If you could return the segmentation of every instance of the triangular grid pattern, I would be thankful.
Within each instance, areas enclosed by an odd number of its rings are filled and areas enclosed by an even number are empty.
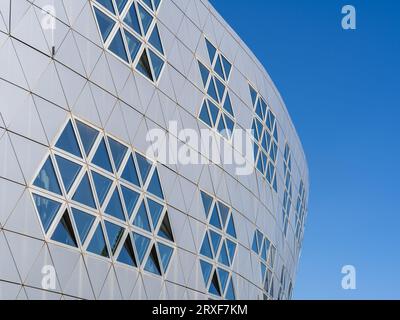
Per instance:
[[[66,122],[50,152],[40,167],[30,188],[33,202],[47,240],[73,248],[81,249],[95,255],[160,276],[166,273],[175,249],[175,241],[156,164],[134,150],[129,146],[106,134],[101,129],[72,117]]]
[[[284,194],[282,208],[282,216],[283,230],[285,237],[287,234],[287,229],[288,231],[290,213],[292,205],[292,198],[293,194],[292,185],[292,157],[290,148],[288,144],[286,143],[285,147],[283,164],[284,168],[284,180],[285,184],[284,189]]]
[[[266,236],[262,232],[257,229],[254,233],[252,244],[252,251],[258,258],[260,263],[261,281],[264,292],[264,294],[268,299],[272,299],[274,295],[273,291],[274,285],[274,280],[272,275],[274,274],[276,255],[276,248]]]
[[[165,54],[156,19],[156,14],[161,4],[160,0],[128,0],[124,1],[110,0],[96,0],[91,2],[93,11],[102,40],[105,48],[120,60],[129,65],[139,73],[151,81],[156,83],[159,80],[165,65]]]
[[[228,84],[232,69],[232,65],[216,47],[207,39],[205,40],[209,58],[208,63],[203,63],[198,59],[198,64],[200,73],[206,96],[200,109],[199,115],[199,119],[209,127],[215,130],[225,138],[229,140],[231,139],[236,125],[236,121],[228,88]]]
[[[268,182],[276,192],[278,192],[276,168],[276,165],[278,153],[278,127],[275,115],[262,96],[250,85],[249,86],[250,94],[255,113],[252,125],[252,131],[254,143],[254,152],[255,166],[256,168]]]
[[[201,197],[208,227],[203,240],[200,252],[201,257],[200,264],[206,289],[213,296],[230,300],[235,300],[235,294],[232,279],[232,272],[238,244],[233,216],[231,208],[218,199],[201,190]]]

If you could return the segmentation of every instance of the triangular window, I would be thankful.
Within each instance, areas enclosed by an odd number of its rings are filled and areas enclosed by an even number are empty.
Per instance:
[[[95,155],[92,161],[93,164],[111,173],[113,173],[113,172],[110,160],[105,142],[104,137],[99,145]]]
[[[148,162],[146,158],[145,158],[141,155],[137,153],[136,152],[136,156],[140,174],[144,185],[146,181],[152,165]]]
[[[161,262],[163,269],[164,273],[166,273],[168,269],[169,264],[173,253],[173,249],[172,248],[161,243],[158,243],[158,248],[160,256]]]
[[[110,246],[112,253],[115,254],[115,253],[124,233],[124,228],[121,227],[107,221],[106,220],[105,225],[106,229]]]
[[[124,30],[125,35],[129,51],[132,63],[135,60],[137,55],[139,51],[141,46],[141,42],[134,36],[129,32],[126,30]]]
[[[152,194],[156,196],[161,199],[164,199],[164,197],[161,186],[158,173],[158,170],[156,169],[153,174],[153,176],[149,184],[147,191]]]
[[[144,35],[146,35],[148,31],[153,19],[152,17],[147,10],[145,10],[139,3],[138,5],[139,17],[140,17],[142,25],[144,31]]]
[[[150,44],[152,44],[161,54],[165,54],[164,53],[160,37],[159,32],[157,25],[156,24],[149,39]]]
[[[128,235],[123,246],[122,247],[118,257],[117,261],[121,263],[132,266],[137,267],[136,259],[135,257],[133,248],[130,236]]]
[[[108,49],[120,58],[126,62],[128,62],[128,57],[126,51],[125,46],[120,28],[115,35],[113,39],[108,48]]]
[[[236,239],[237,237],[235,228],[233,220],[233,216],[231,215],[227,228],[226,233],[227,231],[227,234]]]
[[[208,282],[209,281],[212,270],[212,265],[202,260],[200,260],[200,264],[203,276],[204,281],[206,286],[207,286]]]
[[[160,227],[160,229],[158,235],[159,236],[163,238],[172,242],[174,242],[174,239],[172,229],[169,218],[167,212],[164,217],[163,221]]]
[[[99,202],[101,206],[103,205],[107,195],[110,189],[112,184],[111,180],[101,175],[96,172],[92,171],[92,175],[96,190]]]
[[[153,225],[153,227],[155,230],[157,226],[164,208],[163,206],[156,202],[150,199],[148,199],[148,205]]]
[[[124,22],[131,28],[139,34],[142,34],[140,27],[139,22],[136,11],[135,7],[135,3],[132,3],[132,4],[127,13],[125,17]]]
[[[61,190],[57,179],[52,161],[50,156],[49,156],[39,173],[34,182],[33,185],[42,189],[61,195]]]
[[[138,256],[138,258],[141,265],[143,261],[143,259],[146,253],[150,243],[150,240],[146,237],[143,236],[136,233],[133,234],[136,249]]]
[[[57,155],[56,154],[56,158],[57,164],[66,190],[68,194],[79,173],[82,167],[80,165],[66,159]]]
[[[108,138],[110,148],[113,158],[116,170],[119,171],[122,162],[125,156],[128,149],[127,147],[116,141],[114,139]]]
[[[213,259],[213,255],[209,240],[208,233],[206,233],[200,252],[200,254],[211,259]]]
[[[73,215],[80,239],[82,244],[86,241],[87,236],[95,220],[95,217],[82,211],[72,207],[72,211]]]
[[[151,50],[149,50],[150,54],[150,57],[152,65],[155,78],[156,78],[157,81],[161,73],[162,69],[164,65],[164,61],[156,54]]]
[[[128,182],[132,183],[132,184],[137,186],[140,187],[140,184],[134,161],[132,156],[130,156],[123,172],[121,177]]]
[[[121,189],[123,196],[127,212],[129,217],[132,217],[132,215],[138,201],[140,195],[136,192],[130,189],[125,187],[126,186],[121,186]]]
[[[57,242],[65,244],[73,247],[77,247],[77,241],[74,233],[72,223],[68,212],[67,209],[58,224],[51,238],[53,240]]]
[[[110,34],[115,24],[115,21],[96,8],[94,8],[96,19],[97,20],[100,31],[102,37],[104,42],[106,42],[108,37]]]
[[[209,55],[210,61],[212,65],[213,63],[216,52],[216,49],[206,38],[206,44]]]
[[[87,156],[89,155],[98,136],[98,131],[89,126],[77,120],[76,123],[80,138],[84,149]]]
[[[57,202],[43,197],[35,194],[33,194],[33,198],[43,227],[46,233],[50,227],[61,206],[61,204]]]
[[[212,277],[212,279],[209,290],[210,293],[217,296],[221,296],[221,292],[217,275],[216,271],[214,271],[214,273]]]
[[[152,247],[154,248],[152,248],[146,264],[144,269],[147,271],[152,273],[156,275],[161,275],[161,269],[160,264],[158,260],[157,252],[155,246]]]
[[[208,218],[211,207],[213,200],[214,199],[207,194],[201,191],[201,195],[204,209],[206,214],[207,219]]]
[[[99,223],[95,232],[91,240],[87,249],[89,252],[108,258],[109,256],[108,250],[106,244],[103,232],[101,225],[101,223]]]
[[[56,144],[56,147],[65,151],[80,158],[82,157],[78,142],[72,125],[71,121],[69,121],[63,132],[58,140]]]
[[[215,232],[211,230],[209,231],[211,242],[213,247],[214,255],[216,256],[218,252],[219,247],[221,242],[221,236]]]
[[[88,176],[87,172],[83,177],[72,199],[73,200],[90,207],[96,210],[96,206],[93,195]]]
[[[125,221],[125,216],[123,210],[121,199],[118,190],[118,188],[116,187],[110,200],[105,211],[105,213],[123,221]]]
[[[148,217],[147,210],[145,205],[145,201],[143,201],[137,213],[133,224],[137,227],[138,227],[149,232],[151,232],[151,230]]]

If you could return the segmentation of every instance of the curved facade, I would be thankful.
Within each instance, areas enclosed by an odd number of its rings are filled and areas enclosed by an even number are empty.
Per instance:
[[[56,0],[52,6],[41,0],[1,1],[0,11],[0,299],[291,299],[304,230],[309,185],[307,164],[301,144],[282,99],[265,70],[247,47],[206,0]],[[241,133],[250,144],[251,150],[237,148],[235,133]],[[239,166],[226,161],[221,146],[234,155],[240,166],[252,169],[239,171]],[[205,151],[210,144],[219,146],[217,155]],[[155,145],[154,136],[165,138],[165,143]],[[185,162],[187,153],[196,161]],[[160,156],[168,148],[169,157]],[[198,133],[209,133],[206,138]]]

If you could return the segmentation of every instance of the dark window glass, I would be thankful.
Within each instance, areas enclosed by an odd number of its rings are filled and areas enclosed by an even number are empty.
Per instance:
[[[135,3],[132,3],[131,7],[129,8],[128,12],[125,17],[124,22],[131,28],[139,34],[142,34],[140,27],[139,22],[136,11],[135,7]]]
[[[231,100],[229,94],[228,92],[224,103],[224,108],[233,118],[234,116],[234,115],[232,107]]]
[[[112,0],[95,0],[108,10],[112,13],[115,14],[115,11],[113,5]]]
[[[153,19],[152,17],[147,10],[145,10],[139,3],[138,5],[138,10],[139,16],[141,20],[145,36],[146,35],[148,31]]]
[[[79,121],[76,121],[77,128],[82,142],[82,144],[86,153],[86,155],[89,155],[90,151],[91,151],[94,144],[98,135],[98,131],[89,126],[86,125]]]
[[[147,5],[149,9],[153,10],[153,5],[151,1],[152,0],[143,0],[143,2]]]
[[[78,232],[82,245],[86,240],[87,236],[95,220],[94,216],[93,216],[75,208],[72,208],[73,215]]]
[[[109,50],[115,54],[120,58],[126,62],[128,62],[128,58],[125,47],[121,31],[122,30],[118,30],[108,48]]]
[[[215,55],[216,55],[216,49],[206,38],[206,44],[209,55],[210,60],[211,64],[213,63]]]
[[[43,197],[35,194],[33,194],[34,201],[41,221],[43,228],[47,234],[49,228],[58,212],[61,206],[61,204],[57,202]]]
[[[122,178],[128,182],[132,183],[132,184],[137,186],[140,187],[139,179],[137,173],[136,166],[132,157],[131,155],[126,165],[122,175]]]
[[[154,6],[156,11],[158,9],[161,2],[161,0],[153,0]]]
[[[62,243],[73,247],[77,247],[77,243],[75,235],[73,229],[70,217],[68,213],[68,211],[66,211],[60,221],[53,234],[51,239],[60,243]]]
[[[204,122],[209,126],[211,127],[213,126],[211,122],[210,115],[209,117],[208,109],[206,103],[207,102],[204,102],[200,113],[200,119]]]
[[[96,209],[96,207],[88,176],[87,172],[82,179],[73,197],[73,200],[90,207]]]
[[[222,224],[225,228],[227,220],[229,213],[229,208],[220,202],[218,202],[218,206],[222,223]]]
[[[229,282],[228,288],[227,290],[226,297],[224,297],[228,300],[234,300],[236,299],[235,296],[234,290],[232,282],[232,278]]]
[[[208,69],[200,62],[199,63],[199,67],[203,83],[204,87],[206,87],[208,80],[208,78],[210,74]]]
[[[213,249],[214,255],[217,255],[218,251],[221,241],[221,236],[215,232],[211,230],[210,229],[209,233]]]
[[[158,243],[158,248],[162,266],[163,268],[164,273],[166,273],[168,269],[169,264],[173,253],[173,249],[172,248],[161,243]]]
[[[136,69],[149,79],[153,82],[153,78],[152,74],[149,60],[147,54],[147,52],[148,51],[144,50],[140,59],[136,67]]]
[[[156,169],[153,174],[153,176],[149,184],[147,191],[152,194],[156,196],[161,199],[164,199],[164,197],[161,186],[158,173],[158,170]]]
[[[96,172],[92,171],[92,175],[96,190],[99,202],[101,206],[104,204],[104,201],[110,189],[112,184],[111,180],[101,175]]]
[[[35,186],[48,191],[61,195],[61,191],[55,172],[51,159],[51,157],[48,157],[48,158],[40,171],[33,184]]]
[[[115,24],[115,21],[103,13],[98,9],[94,7],[95,14],[98,24],[104,43],[105,42],[110,34]]]
[[[222,65],[221,61],[219,57],[217,57],[216,63],[214,69],[215,72],[223,79],[225,78],[224,71],[223,73]]]
[[[129,217],[133,217],[132,216],[134,209],[135,208],[140,195],[136,192],[130,189],[125,187],[126,186],[121,186],[121,188],[123,196],[125,203],[126,209]]]
[[[99,223],[87,249],[90,252],[108,258],[109,256],[108,250],[106,245],[104,236],[103,231],[101,227],[101,224]]]
[[[230,267],[230,262],[228,256],[227,250],[225,245],[224,242],[220,253],[219,260],[219,262],[223,264],[228,267]]]
[[[138,211],[134,221],[134,225],[140,228],[149,232],[151,232],[151,230],[148,218],[147,210],[145,204],[145,202],[143,201]]]
[[[158,27],[156,24],[149,39],[149,43],[155,47],[161,54],[164,54],[163,46],[162,45],[159,32]],[[153,65],[154,67],[154,64]]]
[[[236,239],[237,237],[235,228],[233,220],[233,218],[232,214],[228,224],[226,233]]]
[[[147,262],[144,269],[147,271],[152,273],[156,275],[161,275],[161,269],[160,264],[158,260],[157,252],[155,247],[154,245],[147,260]]]
[[[211,259],[213,259],[213,255],[210,244],[209,240],[208,233],[206,233],[205,238],[204,238],[200,252],[200,254],[207,257]]]
[[[140,264],[142,264],[143,263],[143,259],[146,253],[150,243],[150,239],[141,235],[140,235],[136,233],[133,234],[136,250]]]
[[[214,271],[214,273],[212,277],[212,279],[209,290],[210,293],[215,295],[217,296],[221,296],[221,292],[217,275],[216,271]]]
[[[141,155],[137,153],[136,152],[136,157],[139,169],[143,183],[144,185],[146,181],[152,165],[147,160],[146,158]]]
[[[161,223],[160,229],[158,235],[159,236],[163,238],[172,242],[174,242],[174,239],[172,229],[168,216],[168,214],[165,214],[162,224]]]
[[[231,71],[232,65],[228,62],[224,56],[222,56],[222,60],[225,73],[226,78],[225,76],[226,81],[228,81]]]
[[[203,205],[205,212],[207,218],[208,218],[211,207],[213,200],[210,196],[203,192],[201,192],[201,194]]]
[[[226,88],[224,84],[222,84],[222,82],[216,78],[215,77],[216,88],[217,86],[219,100],[217,100],[221,103],[223,99],[225,92]]]
[[[207,286],[208,282],[209,281],[212,270],[212,265],[202,260],[200,260],[200,263],[203,276],[204,281],[206,286]]]
[[[114,139],[108,138],[109,143],[112,156],[113,156],[114,163],[117,170],[118,171],[119,171],[121,164],[125,156],[128,149],[127,147],[116,141]]]
[[[207,94],[216,101],[217,101],[218,103],[219,99],[217,95],[217,92],[216,92],[214,79],[213,77],[209,84],[209,88],[208,89]]]
[[[79,165],[64,158],[57,155],[56,154],[56,159],[59,170],[67,193],[69,192],[79,173],[82,167]]]
[[[149,50],[150,54],[150,56],[153,68],[154,75],[157,81],[161,73],[162,69],[164,65],[164,61],[156,54],[151,50]]]
[[[250,85],[249,87],[251,96],[253,105],[254,106],[256,105],[257,97],[257,93]]]
[[[224,292],[226,288],[227,282],[229,277],[229,273],[226,271],[220,268],[218,268],[218,274],[221,286],[222,292]]]
[[[150,199],[148,199],[148,205],[153,225],[153,227],[155,230],[157,226],[161,216],[164,207],[158,203]]]
[[[229,240],[226,240],[226,245],[228,249],[228,252],[231,264],[232,264],[235,256],[236,248],[236,244],[233,242]]]
[[[106,220],[105,225],[106,229],[110,246],[111,248],[112,253],[115,254],[115,253],[124,233],[124,228],[121,227],[107,221]]]
[[[117,260],[119,262],[132,266],[137,267],[136,259],[135,257],[133,248],[131,240],[129,236],[130,235],[128,235],[122,248],[121,249],[119,256]]]
[[[210,112],[214,126],[216,126],[216,122],[218,117],[219,112],[219,108],[213,103],[210,101],[208,101],[209,107]]]
[[[129,0],[115,0],[118,10],[119,13],[122,13],[128,1]]]
[[[60,137],[56,144],[56,147],[65,151],[71,153],[71,154],[81,158],[82,157],[78,143],[75,135],[71,121],[69,121],[63,132]]]
[[[123,221],[125,221],[125,216],[123,210],[121,199],[117,188],[116,187],[105,211],[105,213]]]
[[[104,139],[104,137],[99,145],[95,155],[92,161],[92,163],[105,170],[111,173],[113,173],[113,172],[110,160],[105,143]]]
[[[141,42],[134,36],[129,32],[125,30],[124,30],[129,51],[132,62],[133,61],[135,60],[141,46]]]
[[[219,229],[222,229],[220,220],[217,208],[215,205],[211,216],[210,224],[215,227]]]

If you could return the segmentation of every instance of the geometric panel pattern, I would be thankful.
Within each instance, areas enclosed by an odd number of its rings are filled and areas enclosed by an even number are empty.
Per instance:
[[[298,242],[299,245],[301,243],[304,226],[306,209],[306,193],[304,185],[303,180],[300,181],[298,196],[296,206],[295,226],[296,234],[296,238]]]
[[[249,86],[253,106],[256,114],[253,120],[252,128],[254,143],[254,156],[257,170],[264,176],[272,187],[277,192],[276,164],[278,152],[278,135],[276,118],[270,108],[260,94],[250,85]]]
[[[288,144],[286,144],[284,154],[284,174],[285,188],[283,200],[283,207],[282,211],[283,223],[283,228],[285,236],[287,235],[290,214],[292,202],[292,177],[291,173],[292,167],[291,153],[290,148]]]
[[[93,11],[95,16],[100,34],[106,49],[125,63],[129,65],[152,82],[157,82],[162,72],[165,62],[164,51],[160,36],[158,27],[155,16],[161,3],[161,0],[94,0],[92,4]]]
[[[215,130],[229,141],[232,137],[236,122],[231,100],[227,87],[231,73],[232,67],[231,63],[216,48],[208,39],[205,39],[209,57],[209,62],[205,64],[198,60],[199,69],[206,96],[201,107],[199,115],[199,119],[205,123],[209,127]]]
[[[272,245],[270,240],[265,236],[257,229],[254,234],[252,245],[252,250],[258,257],[260,261],[261,272],[261,276],[264,292],[264,299],[271,299],[274,295],[274,271],[276,256],[276,248]]]
[[[70,118],[67,122],[50,152],[47,156],[31,186],[32,197],[47,240],[85,251],[92,254],[160,276],[166,273],[175,248],[173,232],[167,211],[156,165],[130,147],[77,118]]]
[[[206,288],[211,295],[229,300],[235,300],[235,294],[232,279],[232,269],[237,249],[237,239],[234,221],[233,220],[232,209],[219,200],[214,198],[205,192],[201,192],[202,201],[205,213],[208,223],[208,227],[203,240],[200,253],[202,257],[200,264]]]

